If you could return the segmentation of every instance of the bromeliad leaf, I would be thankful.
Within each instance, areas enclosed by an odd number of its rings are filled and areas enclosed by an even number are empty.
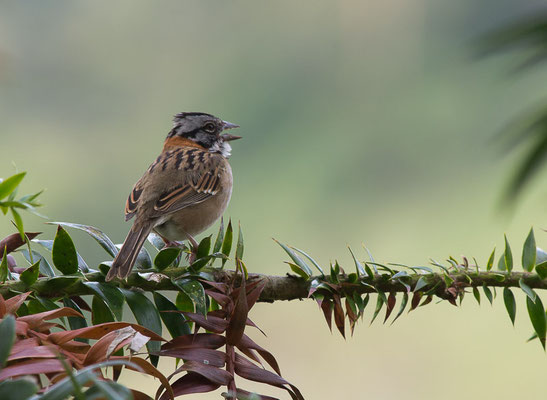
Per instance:
[[[533,229],[532,227],[526,239],[523,247],[522,260],[522,266],[526,271],[531,272],[536,264],[536,244]]]
[[[55,266],[59,271],[65,275],[75,274],[78,270],[78,259],[74,244],[71,238],[61,225],[59,225],[57,231],[53,244],[52,251],[52,259]]]

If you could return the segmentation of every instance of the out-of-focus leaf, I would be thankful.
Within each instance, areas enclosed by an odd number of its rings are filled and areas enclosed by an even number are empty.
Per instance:
[[[8,254],[13,251],[24,245],[26,242],[24,236],[23,239],[19,233],[15,233],[10,235],[9,235],[0,241],[0,249],[3,250],[6,246]],[[32,240],[42,232],[25,232],[25,236]]]
[[[513,258],[511,248],[507,238],[507,236],[505,236],[505,246],[504,257],[506,270],[510,273],[512,271],[513,267]]]
[[[3,255],[0,264],[0,283],[4,283],[7,280],[8,276],[8,263],[7,250],[5,246],[3,250]]]
[[[181,252],[181,248],[177,247],[166,247],[159,251],[154,260],[154,264],[157,269],[161,271],[166,268],[173,264]]]
[[[158,311],[154,305],[144,294],[125,289],[120,289],[124,295],[129,306],[139,324],[161,336],[162,332],[161,318]],[[149,341],[146,346],[150,353],[157,353],[160,349],[160,343],[157,341]],[[159,358],[154,355],[150,355],[151,363],[155,366],[157,366]]]
[[[249,307],[246,291],[245,280],[242,280],[242,284],[239,289],[239,293],[228,325],[226,329],[226,343],[229,345],[237,345],[240,341],[243,335],[248,317]]]
[[[54,277],[55,273],[50,265],[46,259],[39,253],[33,250],[32,251],[32,261],[29,254],[28,249],[22,249],[21,252],[27,261],[32,264],[32,262],[40,261],[39,268],[40,273],[49,277]]]
[[[522,266],[526,271],[531,272],[536,264],[536,244],[533,229],[532,227],[526,239],[523,247],[522,258]]]
[[[196,308],[196,312],[201,314],[206,315],[207,311],[207,307],[206,300],[205,291],[202,284],[195,280],[184,278],[186,279],[173,280],[172,283],[182,290],[194,303]]]
[[[547,261],[547,253],[543,250],[541,248],[537,247],[536,250],[536,265]]]
[[[222,252],[225,256],[229,257],[231,251],[233,238],[233,230],[231,222],[231,220],[229,220],[229,221],[223,241],[222,246]],[[226,261],[225,259],[221,262],[223,267]]]
[[[519,285],[521,288],[530,299],[534,302],[535,302],[537,295],[528,285],[524,283],[523,279],[521,278],[519,281]]]
[[[537,265],[536,265],[535,269],[537,274],[543,279],[547,278],[547,261],[545,261],[541,263]]]
[[[60,222],[52,222],[49,224],[59,225],[76,229],[81,230],[87,233],[100,244],[103,249],[114,258],[117,254],[118,250],[114,243],[110,239],[109,237],[100,230],[92,226],[85,225],[72,223]]]
[[[40,261],[38,261],[32,265],[20,274],[20,280],[26,284],[28,286],[30,286],[35,283],[38,278],[39,274]]]
[[[484,284],[483,286],[483,290],[485,294],[485,295],[489,301],[492,306],[493,302],[493,294],[490,288]]]
[[[11,351],[13,344],[15,340],[15,335],[16,327],[15,318],[11,315],[7,315],[1,320],[0,325],[0,338],[3,338],[0,341],[0,369],[6,365],[6,361]]]
[[[294,273],[295,273],[304,279],[307,280],[310,276],[297,265],[293,263],[289,262],[286,262]]]
[[[6,179],[0,183],[0,200],[1,200],[10,195],[17,187],[21,182],[25,176],[27,172],[21,172],[10,177]]]
[[[401,316],[405,309],[408,302],[409,296],[407,292],[404,292],[403,294],[403,298],[398,312],[391,324],[392,324]]]
[[[158,235],[155,233],[153,232],[148,235],[147,239],[158,251],[164,248],[165,247],[165,243],[162,238]]]
[[[15,225],[21,237],[24,241],[25,237],[23,221],[20,215],[16,210],[16,209],[12,207],[11,210]]]
[[[172,337],[175,338],[184,335],[190,334],[191,332],[187,322],[183,315],[181,313],[165,312],[170,310],[176,311],[177,307],[167,298],[159,293],[155,292],[153,294],[154,302],[158,310],[162,320]]]
[[[358,261],[353,252],[351,248],[348,245],[348,250],[349,250],[351,254],[355,264],[357,275],[365,275],[366,273],[364,268],[362,264]]]
[[[34,382],[24,378],[14,380],[7,380],[0,383],[0,398],[3,400],[25,400],[29,398],[37,392],[38,388]]]
[[[527,307],[530,319],[536,333],[541,343],[543,348],[545,349],[546,344],[547,322],[546,313],[540,298],[538,295],[535,300],[536,301],[532,301],[530,297],[527,297]]]
[[[95,282],[84,282],[82,283],[91,290],[105,302],[114,315],[118,321],[122,321],[123,313],[124,296],[119,288],[110,284]]]
[[[65,275],[75,274],[78,270],[78,260],[74,244],[71,238],[61,225],[59,225],[57,231],[53,244],[52,251],[52,259],[55,267]]]
[[[244,259],[243,258],[244,248],[244,241],[241,226],[240,222],[238,225],[238,238],[236,248],[236,258],[240,260]]]
[[[395,306],[396,302],[396,296],[394,292],[391,292],[388,297],[386,312],[384,323],[385,323],[391,314]]]
[[[495,248],[494,248],[487,262],[487,268],[486,266],[487,271],[490,271],[492,269],[494,261],[495,255]]]
[[[386,301],[385,300],[385,294],[381,293],[384,295],[382,296],[379,291],[378,293],[376,306],[371,322],[370,321],[371,326],[372,324],[378,315],[383,305]]]
[[[302,250],[299,249],[292,246],[290,246],[291,248],[305,256],[318,270],[322,276],[324,276],[324,272],[322,268],[319,265],[312,257]]]
[[[480,305],[481,300],[480,295],[480,293],[477,287],[473,287],[473,294],[478,304]]]
[[[514,295],[509,287],[505,287],[503,291],[503,293],[504,303],[509,316],[513,325],[514,326],[516,314],[516,303]]]

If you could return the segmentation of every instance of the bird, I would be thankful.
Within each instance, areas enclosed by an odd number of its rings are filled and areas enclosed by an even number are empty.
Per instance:
[[[230,142],[242,138],[224,131],[240,127],[204,112],[180,112],[173,117],[173,127],[166,137],[161,153],[134,186],[128,197],[125,207],[125,221],[136,218],[120,250],[113,261],[105,281],[110,281],[116,278],[126,279],[129,275],[142,246],[151,232],[156,233],[168,244],[181,240],[188,240],[192,247],[192,252],[194,256],[198,245],[194,237],[209,227],[222,216],[231,198],[233,181],[232,172],[228,159],[231,155],[231,147]]]

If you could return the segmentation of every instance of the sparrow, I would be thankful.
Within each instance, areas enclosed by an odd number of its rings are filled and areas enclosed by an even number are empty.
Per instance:
[[[233,182],[231,167],[227,161],[231,154],[230,141],[242,138],[223,132],[239,126],[206,113],[196,112],[182,112],[174,116],[173,127],[165,140],[162,152],[133,187],[125,206],[125,221],[136,218],[106,277],[107,282],[117,277],[123,279],[127,278],[147,237],[151,232],[155,232],[167,243],[182,240],[190,240],[195,255],[197,243],[194,237],[209,227],[222,215],[230,200]]]

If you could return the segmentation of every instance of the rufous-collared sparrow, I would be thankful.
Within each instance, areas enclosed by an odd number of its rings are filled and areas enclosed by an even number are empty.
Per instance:
[[[175,115],[173,127],[166,139],[161,153],[135,185],[128,198],[125,208],[125,220],[136,218],[106,277],[107,282],[116,277],[124,279],[129,275],[141,248],[149,234],[154,231],[167,241],[190,240],[195,252],[197,245],[194,236],[202,232],[210,226],[222,215],[230,200],[233,180],[231,168],[227,160],[231,154],[231,147],[228,142],[241,137],[222,132],[239,126],[222,120],[210,114],[198,112],[185,112]]]

